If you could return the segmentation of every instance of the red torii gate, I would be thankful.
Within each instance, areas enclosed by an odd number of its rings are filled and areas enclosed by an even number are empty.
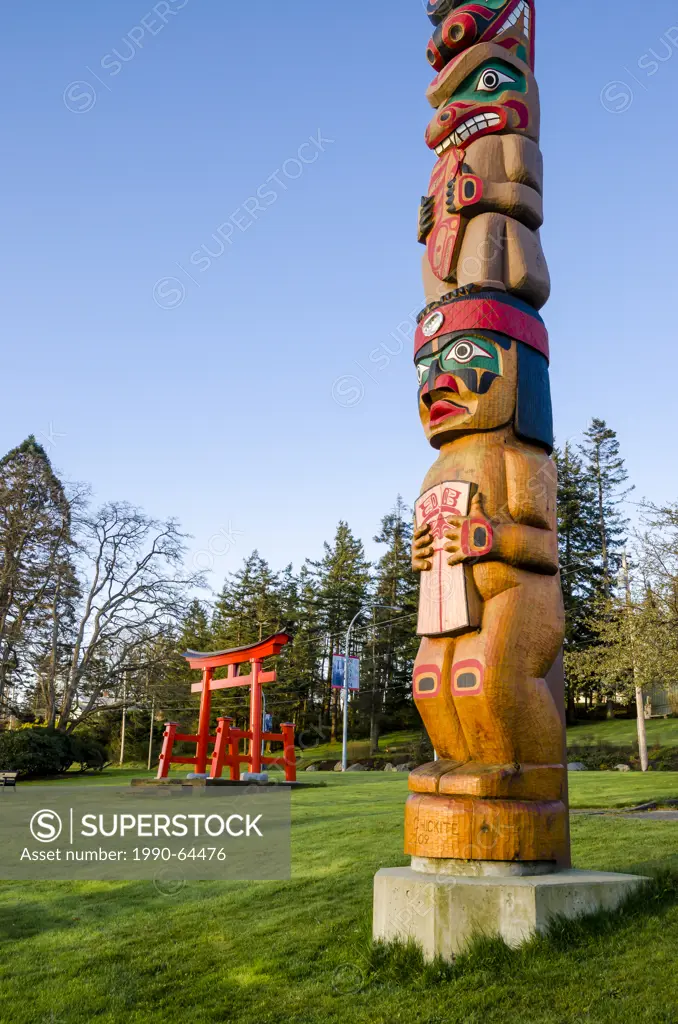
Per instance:
[[[232,782],[240,779],[240,762],[249,763],[251,773],[259,774],[263,764],[275,764],[284,768],[287,782],[296,782],[296,760],[294,748],[294,726],[288,723],[281,725],[281,734],[267,733],[262,730],[262,685],[277,681],[276,671],[262,672],[262,660],[278,653],[292,638],[282,631],[256,644],[220,652],[204,653],[189,651],[183,655],[192,669],[200,669],[203,674],[202,682],[192,685],[192,692],[201,694],[198,735],[182,735],[177,733],[178,723],[166,722],[157,778],[167,778],[171,763],[193,764],[198,775],[205,774],[210,759],[210,778],[219,779],[225,765],[229,767]],[[250,725],[248,732],[233,728],[233,718],[219,718],[215,737],[210,735],[211,700],[213,691],[251,686]],[[263,757],[261,751],[263,741],[283,742],[284,746],[283,757]],[[195,757],[177,756],[173,754],[174,742],[193,742],[197,744]],[[227,679],[214,680],[214,670],[221,667],[228,667]],[[238,676],[238,666],[250,662],[253,668],[248,676]],[[249,740],[249,754],[239,754],[239,746],[242,739]],[[211,742],[215,745],[212,754],[208,753]]]

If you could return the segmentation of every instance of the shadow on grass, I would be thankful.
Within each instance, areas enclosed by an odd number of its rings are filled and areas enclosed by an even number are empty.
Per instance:
[[[116,934],[123,935],[131,920],[136,919],[139,927],[147,928],[146,916],[176,920],[183,915],[200,914],[204,905],[207,915],[217,907],[248,920],[259,902],[267,909],[262,921],[277,915],[292,923],[297,912],[302,922],[307,923],[311,903],[324,906],[328,903],[327,875],[343,880],[343,886],[334,886],[333,895],[336,900],[355,894],[355,885],[347,871],[351,863],[346,860],[329,861],[319,857],[317,876],[284,881],[250,881],[240,880],[206,881],[191,880],[184,884],[179,878],[177,888],[164,889],[162,881],[157,885],[153,881],[115,882],[59,881],[55,882],[0,882],[0,945],[9,940],[26,939],[56,931],[66,931],[84,928],[101,932],[114,939]]]
[[[104,929],[119,914],[120,896],[126,894],[123,889],[125,883],[110,883],[103,885],[96,891],[82,891],[75,882],[38,883],[20,882],[0,885],[0,897],[8,897],[0,901],[0,942],[30,938],[55,930],[62,931],[79,927],[83,924],[92,927]],[[135,906],[139,901],[139,897],[149,898],[149,890],[142,891],[140,886],[135,893]],[[156,900],[160,898],[155,891]]]
[[[644,876],[648,876],[654,879],[667,875],[672,875],[678,878],[678,853],[667,855],[665,854],[655,859],[649,859],[634,863],[614,870],[618,870],[623,873],[627,873]]]
[[[560,916],[553,919],[546,934],[537,936],[518,949],[512,949],[499,937],[478,936],[451,962],[439,958],[429,962],[425,961],[422,949],[415,942],[370,943],[364,960],[366,984],[426,988],[472,976],[483,975],[489,980],[516,976],[522,968],[546,965],[557,954],[567,954],[575,950],[579,956],[587,946],[601,939],[610,938],[630,927],[636,927],[640,919],[661,916],[678,903],[678,872],[664,870],[656,873],[646,884],[640,887],[616,910],[599,912],[572,920]]]

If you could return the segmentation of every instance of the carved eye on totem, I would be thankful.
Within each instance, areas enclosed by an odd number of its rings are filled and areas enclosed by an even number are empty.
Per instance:
[[[476,90],[480,92],[495,92],[501,85],[508,84],[515,84],[516,80],[498,69],[494,68],[488,68],[483,71],[476,86]]]
[[[492,381],[502,374],[501,361],[497,346],[488,338],[475,339],[471,336],[462,337],[452,340],[437,353],[430,353],[431,345],[427,346],[428,351],[421,354],[415,364],[420,388],[427,384],[432,387],[434,382],[431,378],[432,367],[437,379],[439,374],[450,374],[463,381],[467,388],[477,394],[485,394],[491,385]]]
[[[446,355],[446,359],[451,359],[460,364],[465,364],[470,362],[477,357],[492,359],[492,355],[478,345],[469,340],[460,340]]]

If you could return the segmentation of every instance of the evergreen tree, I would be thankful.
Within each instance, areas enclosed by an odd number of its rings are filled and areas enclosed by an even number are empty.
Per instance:
[[[244,560],[242,568],[228,578],[215,605],[212,623],[215,648],[225,649],[253,644],[283,629],[294,634],[299,620],[297,582],[290,564],[280,573],[275,573],[257,550]],[[285,648],[276,663],[277,682],[265,688],[266,709],[278,721],[295,721],[304,695],[304,687],[295,676],[296,668],[292,651]],[[214,700],[215,710],[237,717],[245,715],[249,699],[245,692],[225,691]]]
[[[316,680],[317,659],[314,652],[318,642],[319,629],[313,618],[313,607],[306,601],[302,604],[302,594],[305,589],[303,580],[304,572],[297,578],[290,563],[278,574],[276,596],[278,620],[277,629],[285,630],[292,636],[293,642],[282,650],[276,664],[277,682],[266,688],[267,710],[273,715],[275,729],[284,721],[292,722],[297,725],[301,736],[307,721],[309,708],[309,696]]]
[[[375,620],[371,641],[368,640],[365,661],[370,670],[366,674],[370,684],[367,696],[367,707],[369,711],[371,753],[377,753],[381,722],[385,715],[393,719],[405,709],[412,710],[411,687],[411,676],[418,643],[416,632],[416,616],[418,604],[419,581],[411,566],[411,548],[413,528],[412,512],[399,494],[393,509],[383,517],[380,530],[373,540],[386,548],[376,566],[373,587],[374,604],[399,608],[399,612],[381,613],[394,621],[381,626]]]
[[[297,724],[298,740],[303,747],[315,746],[329,738],[329,732],[323,718],[325,707],[324,703],[326,662],[326,643],[324,622],[320,610],[315,580],[309,566],[305,564],[294,582],[294,596],[292,601],[288,595],[285,606],[287,625],[294,637],[293,643],[282,651],[280,676],[286,681],[286,696],[294,702],[285,707],[289,709],[287,719]],[[291,593],[291,586],[286,589],[283,581],[283,592]]]
[[[65,638],[61,627],[53,624],[66,622],[68,605],[79,591],[73,561],[74,546],[71,535],[71,505],[61,482],[54,472],[45,450],[32,435],[0,461],[0,715],[7,706],[10,686],[26,679],[27,672],[37,667],[54,684],[57,666],[45,661],[49,641],[54,640],[54,661]],[[40,703],[43,697],[38,693],[33,701]],[[11,704],[16,711],[18,702],[16,698]]]
[[[616,433],[603,420],[594,418],[589,429],[584,433],[585,443],[579,447],[585,461],[585,470],[595,497],[595,503],[599,561],[602,574],[601,586],[604,599],[609,600],[612,594],[613,577],[619,570],[621,563],[621,551],[625,545],[628,522],[621,510],[622,503],[633,488],[623,489],[628,477]]]
[[[215,642],[221,650],[254,643],[277,631],[281,627],[283,614],[281,603],[279,578],[256,550],[244,562],[242,568],[228,577],[215,605],[212,627]]]
[[[345,634],[352,619],[367,600],[370,584],[370,565],[366,559],[362,542],[354,537],[348,525],[340,520],[333,544],[324,543],[324,557],[319,562],[307,561],[308,578],[311,582],[315,592],[311,600],[312,613],[323,633],[324,686],[323,709],[323,720],[330,724],[331,739],[336,739],[339,709],[338,691],[331,691],[331,661],[333,652],[344,652]]]
[[[194,650],[200,652],[210,652],[213,648],[213,633],[210,623],[208,613],[202,601],[194,598],[189,606],[181,627],[181,631],[178,638],[178,646],[183,654],[186,650]]]
[[[597,597],[601,593],[602,571],[599,558],[600,542],[597,497],[593,482],[580,457],[567,442],[562,450],[554,450],[554,459],[558,468],[558,516],[561,581],[566,618],[565,647],[566,654],[578,651],[591,642],[593,637],[589,624]],[[567,676],[567,708],[570,721],[574,720],[576,694],[578,689],[576,680]]]

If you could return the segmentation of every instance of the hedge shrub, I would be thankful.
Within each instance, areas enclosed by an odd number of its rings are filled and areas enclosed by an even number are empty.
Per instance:
[[[595,746],[568,746],[568,762],[581,762],[590,770],[612,770],[621,764],[625,764],[634,770],[641,770],[640,758],[637,747],[607,745],[601,744]],[[659,747],[655,746],[648,750],[649,767],[655,771],[678,771],[678,747]]]
[[[74,763],[80,763],[85,770],[101,770],[106,762],[106,753],[103,747],[85,733],[81,736],[66,734],[45,728],[38,727],[0,732],[0,771],[17,771],[21,777],[62,775]]]

